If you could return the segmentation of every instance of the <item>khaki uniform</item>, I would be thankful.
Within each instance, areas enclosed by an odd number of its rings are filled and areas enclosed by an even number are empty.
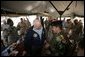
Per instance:
[[[23,23],[20,22],[17,27],[20,29],[20,35],[25,33],[27,28],[26,23],[22,22]]]

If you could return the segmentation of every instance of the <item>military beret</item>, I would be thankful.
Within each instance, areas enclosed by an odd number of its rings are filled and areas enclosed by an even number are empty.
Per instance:
[[[61,26],[62,28],[62,21],[53,21],[55,22],[51,22],[51,26]]]

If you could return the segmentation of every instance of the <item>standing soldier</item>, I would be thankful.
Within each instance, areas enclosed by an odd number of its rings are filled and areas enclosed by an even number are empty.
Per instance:
[[[27,25],[27,29],[31,27],[31,25],[28,18],[27,19],[26,23]]]
[[[72,24],[71,19],[67,19],[66,25],[66,29],[67,35],[71,29],[72,31],[73,26],[73,22]]]
[[[78,21],[76,18],[74,21],[73,31],[72,34],[73,35],[72,37],[76,43],[77,42],[78,42],[81,37],[80,34],[82,31],[82,26]]]
[[[80,19],[78,25],[79,23],[79,29],[80,27],[79,31],[80,31],[79,35],[82,36],[83,32],[83,24],[81,20]]]
[[[2,33],[4,39],[3,43],[6,45],[4,46],[8,45],[8,34],[9,26],[5,20],[4,21],[4,22],[1,26],[1,30],[3,31],[3,35]]]
[[[52,33],[51,26],[52,19],[50,18],[48,19],[46,19],[45,24],[45,25],[47,36],[48,41],[50,41],[53,35]]]
[[[9,28],[8,33],[8,45],[10,45],[18,40],[18,35],[17,30],[15,26],[13,26],[14,24],[12,20],[10,18],[9,20],[8,18],[7,23],[9,26],[8,30]]]
[[[24,23],[26,24],[25,29],[25,34],[27,30],[28,29],[32,26],[31,25],[28,19],[26,21],[24,18]]]
[[[67,54],[68,53],[69,45],[70,44],[69,39],[68,39],[66,34],[63,32],[62,27],[62,21],[56,21],[52,22],[51,26],[52,24],[52,29],[54,36],[50,42],[50,48],[52,55],[57,56],[62,56]]]
[[[20,34],[21,36],[25,34],[27,28],[26,24],[23,19],[24,18],[21,18],[21,22],[18,23],[17,27],[20,31]]]

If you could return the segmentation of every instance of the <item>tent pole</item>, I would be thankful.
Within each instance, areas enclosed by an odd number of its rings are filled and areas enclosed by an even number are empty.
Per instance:
[[[72,3],[73,2],[72,0],[63,12],[64,13]]]
[[[50,3],[56,10],[59,14],[60,15],[59,11],[57,9],[53,4],[51,1],[49,1]]]
[[[63,15],[60,15],[60,22],[61,20],[61,16]]]

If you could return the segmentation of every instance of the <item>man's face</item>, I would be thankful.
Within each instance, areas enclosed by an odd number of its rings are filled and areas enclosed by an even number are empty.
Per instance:
[[[38,29],[42,28],[40,27],[42,26],[40,21],[36,20],[34,23],[34,28]]]
[[[58,33],[58,32],[60,28],[55,26],[53,26],[52,29],[53,33]]]

